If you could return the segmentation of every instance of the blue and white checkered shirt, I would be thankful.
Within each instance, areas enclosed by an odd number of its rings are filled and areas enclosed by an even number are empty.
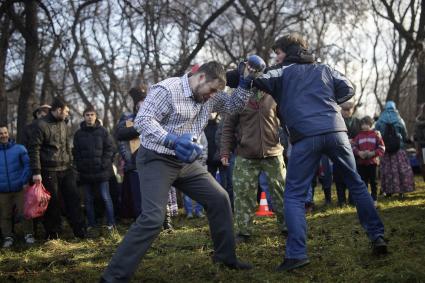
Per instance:
[[[169,149],[164,146],[165,137],[169,133],[179,136],[185,133],[189,133],[199,138],[207,123],[211,112],[225,112],[230,113],[242,111],[245,106],[248,99],[252,93],[247,90],[237,88],[232,95],[220,91],[204,103],[199,103],[194,100],[192,92],[189,85],[187,74],[181,77],[175,77],[167,79],[156,84],[151,87],[144,102],[139,110],[135,120],[134,128],[139,132],[142,146],[157,153],[174,155],[174,151]]]

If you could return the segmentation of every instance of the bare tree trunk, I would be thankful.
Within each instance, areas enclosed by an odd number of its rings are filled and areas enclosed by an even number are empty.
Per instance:
[[[7,52],[9,40],[9,26],[10,22],[8,17],[4,16],[1,20],[1,24],[0,47],[0,113],[2,113],[0,116],[0,124],[5,125],[8,121],[7,116],[8,110],[8,106],[5,85],[5,71]]]
[[[417,105],[420,105],[425,102],[425,0],[421,0],[421,13],[419,23],[419,29],[417,35],[417,51],[418,55],[417,78]]]
[[[393,78],[392,79],[388,92],[387,99],[385,100],[391,100],[398,104],[400,99],[400,89],[404,79],[407,72],[406,72],[405,68],[408,63],[408,57],[409,59],[411,53],[411,49],[406,47],[402,55],[397,63],[396,71]]]
[[[425,103],[425,50],[422,50],[419,55],[418,57],[417,76],[417,104],[418,106],[424,103]]]
[[[20,94],[18,102],[17,140],[19,143],[22,138],[24,129],[31,117],[31,108],[34,103],[34,97],[36,76],[38,67],[38,57],[39,53],[38,46],[38,41],[37,26],[38,26],[37,9],[38,5],[36,0],[25,1],[25,25],[21,31],[25,39],[25,48],[24,69],[21,84]],[[17,20],[14,13],[14,19],[15,25],[19,19]]]

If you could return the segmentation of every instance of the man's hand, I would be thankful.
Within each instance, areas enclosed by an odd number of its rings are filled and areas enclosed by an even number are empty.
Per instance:
[[[192,134],[184,134],[178,137],[174,135],[170,134],[166,136],[165,146],[170,149],[174,150],[177,158],[181,161],[187,163],[191,163],[198,159],[202,152],[203,148],[202,146],[196,143],[194,138]]]
[[[228,156],[222,156],[221,159],[220,159],[223,166],[229,166],[230,164],[229,165],[229,160]]]
[[[37,175],[33,175],[33,177],[32,178],[34,183],[40,182],[41,184],[42,180],[42,176],[39,174]]]
[[[238,67],[238,69],[240,76],[239,83],[239,87],[246,89],[250,89],[252,84],[252,81],[262,73],[266,66],[266,65],[263,59],[257,55],[251,55],[247,58],[247,62],[241,62]]]

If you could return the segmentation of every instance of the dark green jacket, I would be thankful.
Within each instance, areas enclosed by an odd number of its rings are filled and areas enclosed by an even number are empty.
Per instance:
[[[29,151],[31,169],[33,175],[40,174],[41,170],[46,171],[64,171],[70,168],[71,164],[71,153],[69,141],[69,128],[64,121],[58,121],[49,111],[49,114],[38,120],[31,131],[32,135],[28,143],[28,153]]]

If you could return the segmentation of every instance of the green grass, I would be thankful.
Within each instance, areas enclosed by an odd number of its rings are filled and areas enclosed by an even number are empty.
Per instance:
[[[278,232],[274,218],[256,218],[254,235],[249,243],[238,246],[237,253],[241,259],[253,263],[256,267],[251,271],[233,271],[217,267],[211,262],[212,246],[206,219],[198,219],[186,220],[183,216],[175,219],[174,223],[176,230],[172,233],[163,232],[154,243],[137,270],[133,282],[369,282],[425,282],[425,184],[422,179],[416,178],[417,190],[401,200],[396,197],[379,199],[379,212],[385,224],[390,253],[383,257],[372,257],[368,239],[359,224],[353,207],[340,208],[332,206],[323,209],[323,193],[317,189],[316,200],[318,207],[314,213],[307,216],[309,228],[308,233],[308,245],[311,264],[301,269],[285,273],[278,273],[273,270],[283,260],[285,242]],[[10,250],[0,249],[0,282],[96,282],[111,257],[121,238],[101,237],[95,240],[87,240],[79,241],[72,238],[68,232],[63,239],[46,242],[39,240],[35,246],[27,249],[22,243]],[[119,225],[120,234],[124,235],[128,225]]]

